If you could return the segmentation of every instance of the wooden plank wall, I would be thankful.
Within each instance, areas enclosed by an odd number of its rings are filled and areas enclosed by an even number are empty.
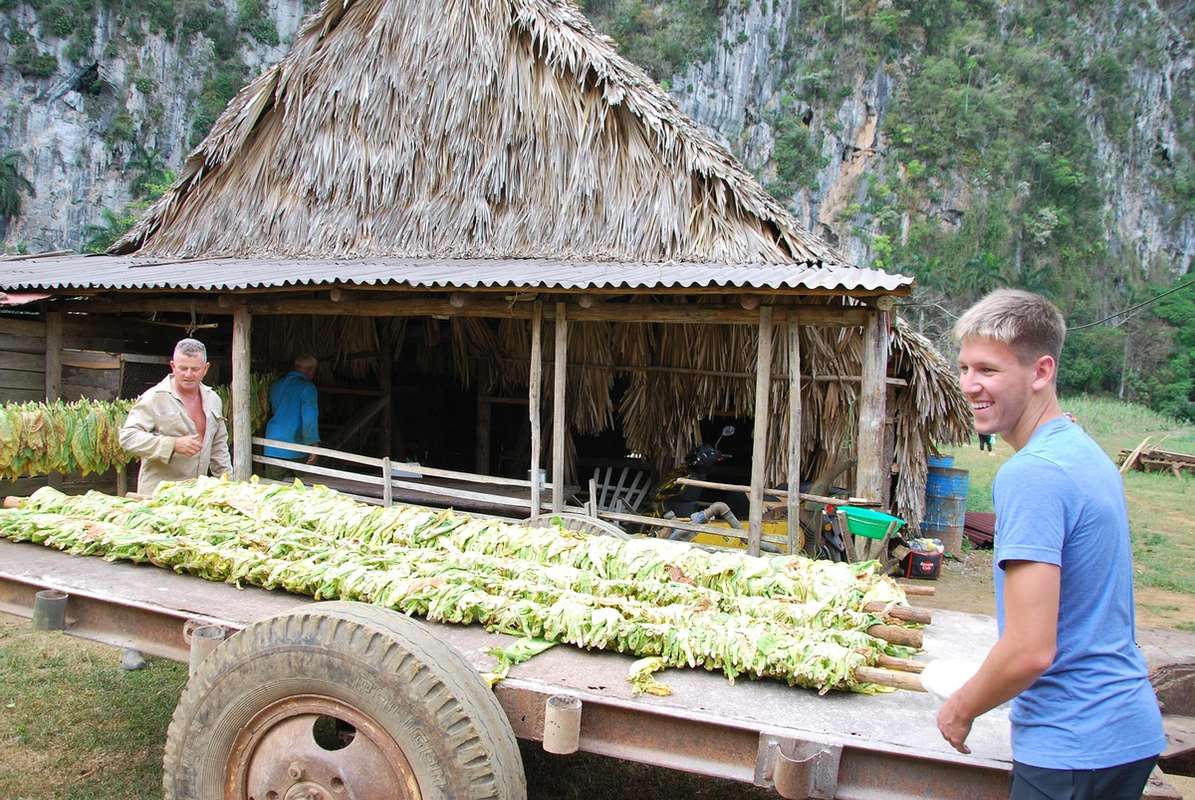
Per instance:
[[[135,353],[168,358],[173,343],[184,334],[176,329],[152,325],[134,319],[84,315],[65,315],[62,326],[61,397],[67,400],[86,398],[112,400],[120,396],[124,368],[120,353]],[[46,342],[46,322],[41,316],[8,314],[0,316],[0,402],[45,400]],[[0,482],[0,494],[25,496],[48,483],[72,494],[94,489],[111,493],[116,491],[116,475],[111,471],[102,475],[65,475],[43,476]],[[167,365],[139,365],[147,377],[152,373],[154,383],[169,371]],[[127,393],[133,395],[147,387],[138,384]],[[129,472],[135,476],[136,467],[131,465]]]
[[[45,322],[37,318],[0,317],[0,402],[43,400],[45,395]]]

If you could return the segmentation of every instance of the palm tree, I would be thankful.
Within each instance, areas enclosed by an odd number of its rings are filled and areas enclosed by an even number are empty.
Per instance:
[[[0,220],[9,220],[20,215],[23,202],[22,193],[35,194],[33,185],[22,174],[20,167],[24,157],[19,151],[9,150],[0,157]]]

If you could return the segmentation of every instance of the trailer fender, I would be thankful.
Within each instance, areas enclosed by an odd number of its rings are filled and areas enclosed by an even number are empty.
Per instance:
[[[526,800],[526,782],[516,739],[501,706],[473,666],[458,651],[436,639],[432,631],[398,612],[362,603],[318,603],[255,623],[219,646],[198,668],[178,703],[167,734],[163,779],[165,800],[282,800],[290,798],[395,798],[437,800]]]

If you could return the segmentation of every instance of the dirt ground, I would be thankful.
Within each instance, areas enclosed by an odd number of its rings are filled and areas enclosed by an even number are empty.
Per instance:
[[[915,602],[919,605],[994,616],[995,612],[992,573],[992,551],[988,549],[974,549],[961,560],[946,559],[939,580],[923,582],[936,587],[937,593],[934,597],[918,597]],[[1179,628],[1189,630],[1195,618],[1195,595],[1139,586],[1135,590],[1138,628]]]

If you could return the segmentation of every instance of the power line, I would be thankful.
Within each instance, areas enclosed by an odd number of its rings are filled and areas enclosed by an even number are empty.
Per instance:
[[[1130,307],[1114,313],[1100,320],[1093,322],[1068,328],[1068,332],[1080,330],[1102,324],[1111,320],[1149,305],[1166,296],[1193,285],[1195,285],[1195,279],[1167,290],[1147,300]]]
[[[1067,332],[1081,330],[1099,325],[1147,306],[1168,295],[1195,284],[1195,279],[1178,286],[1172,287],[1147,300],[1114,313],[1100,320],[1067,328]],[[937,302],[927,301],[919,302],[898,303],[898,306],[907,308],[924,307],[934,307],[952,319],[958,319],[958,316]]]

